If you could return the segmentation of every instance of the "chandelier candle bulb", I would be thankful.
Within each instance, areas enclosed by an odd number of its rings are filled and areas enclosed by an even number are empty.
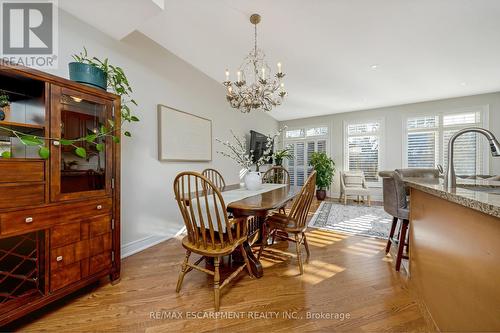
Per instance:
[[[241,82],[241,71],[238,71],[237,74],[237,82]]]
[[[262,80],[265,80],[266,79],[266,75],[265,72],[266,74],[266,70],[263,66],[262,71]]]
[[[278,69],[278,73],[280,73],[281,75],[282,71],[282,65],[279,61],[277,64]]]
[[[229,70],[226,69],[225,73],[226,77],[226,81],[229,81],[229,74],[230,76]]]

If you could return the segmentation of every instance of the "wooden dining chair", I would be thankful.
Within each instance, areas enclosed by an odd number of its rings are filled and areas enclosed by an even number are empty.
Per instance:
[[[290,177],[289,173],[284,167],[278,166],[273,166],[265,172],[262,178],[263,183],[284,184],[290,185]]]
[[[223,190],[226,185],[225,181],[223,177],[216,169],[208,168],[202,171],[202,175],[203,175],[211,181],[216,187]]]
[[[310,256],[310,252],[305,233],[308,213],[314,196],[316,185],[316,171],[313,171],[306,181],[299,195],[295,198],[289,214],[276,213],[268,217],[265,224],[262,229],[262,240],[260,249],[258,255],[259,260],[266,243],[268,236],[276,237],[288,240],[296,243],[297,259],[301,276],[304,273],[301,254],[301,245],[304,244],[307,254],[306,261],[308,262]],[[290,234],[294,234],[294,238],[289,237]]]
[[[264,183],[279,184],[283,184],[290,185],[290,177],[289,173],[286,169],[281,166],[273,166],[265,172],[262,178],[262,182]],[[286,204],[284,206],[280,207],[279,208],[279,212],[285,214],[285,210]]]
[[[214,280],[214,293],[215,311],[219,311],[220,305],[220,291],[246,267],[248,272],[252,276],[250,265],[247,255],[242,245],[247,238],[247,223],[246,218],[229,219],[226,211],[226,207],[222,196],[218,188],[207,177],[195,172],[182,172],[175,177],[174,184],[174,193],[188,234],[182,240],[182,245],[186,250],[186,254],[177,283],[176,292],[180,291],[185,274],[195,269],[213,276]],[[220,258],[234,252],[239,247],[245,263],[238,267],[231,275],[221,282],[219,268]],[[214,271],[198,266],[202,260],[208,258],[213,258],[214,266]],[[192,252],[202,256],[193,263],[188,262]]]

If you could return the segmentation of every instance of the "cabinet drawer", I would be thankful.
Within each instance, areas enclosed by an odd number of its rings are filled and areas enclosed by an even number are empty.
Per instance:
[[[45,179],[45,161],[28,160],[2,159],[4,160],[0,160],[0,170],[2,170],[1,174],[0,183],[30,182],[43,182]]]
[[[0,184],[0,209],[21,207],[39,205],[45,203],[45,186],[42,182],[42,184]]]
[[[110,215],[112,212],[112,198],[107,199],[88,201],[73,205],[73,209],[66,213],[66,220],[81,220],[86,219],[93,218],[100,215]]]
[[[109,250],[108,252],[102,253],[96,256],[94,256],[90,258],[90,262],[89,273],[92,274],[97,273],[106,269],[111,269],[112,265],[112,258],[111,253]]]
[[[80,241],[81,237],[81,226],[79,222],[73,223],[57,225],[53,227],[50,231],[50,246],[52,249],[60,247]]]
[[[82,260],[89,257],[89,240],[85,240],[76,243],[50,250],[50,264],[51,270],[58,269]]]
[[[43,229],[47,228],[59,223],[77,222],[83,220],[103,215],[107,215],[111,214],[112,208],[112,199],[104,199],[46,207],[0,214],[0,234],[5,235]]]
[[[51,270],[50,279],[50,287],[51,291],[54,291],[64,287],[72,283],[79,281],[81,278],[81,271],[80,262],[76,262],[61,269]]]

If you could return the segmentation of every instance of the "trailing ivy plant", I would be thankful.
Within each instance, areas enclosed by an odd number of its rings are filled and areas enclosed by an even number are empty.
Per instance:
[[[6,127],[0,125],[0,129],[11,133],[20,140],[21,143],[27,146],[36,146],[39,148],[38,153],[42,159],[49,159],[50,151],[46,142],[49,141],[59,141],[62,146],[72,146],[76,155],[87,160],[88,155],[86,149],[77,144],[85,142],[95,145],[97,152],[104,150],[104,139],[109,136],[116,143],[120,143],[120,137],[114,122],[108,118],[108,124],[101,124],[97,133],[92,132],[83,137],[71,140],[59,138],[47,138],[43,136],[28,134]],[[85,46],[83,52],[73,55],[73,59],[77,62],[88,64],[104,71],[107,75],[107,89],[121,97],[121,126],[125,123],[138,122],[139,118],[132,113],[131,105],[138,106],[137,102],[131,97],[133,91],[125,74],[122,68],[113,65],[109,63],[108,58],[101,60],[96,57],[89,57]],[[10,152],[4,152],[1,157],[6,158],[12,157]],[[133,135],[128,131],[122,133],[129,138]]]

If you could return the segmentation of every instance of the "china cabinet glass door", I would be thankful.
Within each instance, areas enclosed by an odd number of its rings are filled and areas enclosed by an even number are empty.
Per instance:
[[[109,131],[109,122],[112,116],[112,102],[104,99],[59,87],[52,87],[51,92],[52,113],[51,120],[51,137],[57,139],[52,142],[51,185],[51,198],[56,201],[91,196],[97,196],[110,194],[111,188],[112,141],[109,136],[101,136]]]

